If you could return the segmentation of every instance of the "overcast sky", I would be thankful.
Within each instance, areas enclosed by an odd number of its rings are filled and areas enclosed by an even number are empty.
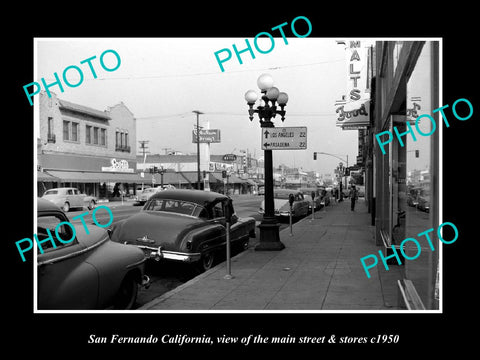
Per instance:
[[[257,115],[250,123],[244,95],[247,90],[253,89],[260,93],[256,82],[261,73],[269,73],[274,78],[275,86],[289,95],[284,124],[277,115],[275,126],[306,126],[308,130],[308,150],[274,151],[273,157],[275,166],[282,164],[330,174],[340,161],[333,157],[320,155],[317,161],[313,160],[313,151],[332,153],[344,158],[348,153],[350,166],[355,163],[358,150],[358,131],[343,131],[335,125],[336,117],[334,103],[345,93],[347,78],[344,47],[336,44],[336,39],[307,38],[288,38],[288,45],[280,38],[275,38],[275,47],[269,54],[261,54],[254,49],[256,58],[252,59],[248,51],[242,54],[243,64],[239,64],[234,54],[231,59],[223,64],[225,71],[221,72],[214,55],[215,51],[228,48],[232,51],[232,43],[240,50],[245,48],[245,38],[109,38],[37,39],[37,69],[34,81],[40,82],[41,77],[52,83],[54,71],[61,77],[64,68],[70,65],[77,65],[83,70],[84,80],[80,86],[73,88],[65,86],[63,94],[56,85],[50,88],[59,98],[101,110],[121,102],[129,108],[137,119],[137,141],[148,140],[150,153],[164,153],[164,148],[194,154],[197,148],[192,142],[192,132],[196,117],[192,110],[204,112],[200,117],[203,126],[207,120],[211,129],[221,129],[221,143],[211,144],[211,154],[239,153],[245,149],[258,158],[262,155],[260,129]],[[117,70],[110,72],[103,70],[99,63],[100,54],[109,49],[115,50],[121,56],[121,65]],[[96,55],[96,59],[91,61],[99,78],[94,79],[87,65],[79,62]],[[259,42],[260,48],[268,49],[270,40],[265,38],[266,43]],[[74,71],[68,71],[70,81],[75,82]],[[104,57],[115,65],[113,54]]]

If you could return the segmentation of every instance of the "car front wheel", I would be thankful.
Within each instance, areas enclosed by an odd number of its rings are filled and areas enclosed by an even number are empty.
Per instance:
[[[64,212],[68,212],[70,209],[70,204],[67,202],[65,202],[62,208],[62,209]]]
[[[90,210],[94,209],[95,205],[95,201],[94,200],[90,200],[88,207],[89,211]]]
[[[138,292],[138,286],[137,282],[132,274],[128,274],[123,280],[119,290],[114,301],[114,309],[131,309],[135,304]]]

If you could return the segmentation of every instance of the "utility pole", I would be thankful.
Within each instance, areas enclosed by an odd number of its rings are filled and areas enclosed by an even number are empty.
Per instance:
[[[144,141],[139,141],[141,150],[142,150],[143,158],[143,165],[144,163],[143,171],[145,171],[145,167],[146,155],[148,151],[148,148],[145,146],[147,145],[149,141],[142,140]],[[142,190],[143,192],[144,185],[143,180],[142,183]]]
[[[145,156],[147,152],[148,154],[148,147],[146,146],[149,142],[150,141],[141,140],[143,141],[139,141],[140,145],[140,148],[142,152],[142,154],[144,158],[144,163],[145,161]]]
[[[197,189],[199,190],[201,189],[201,185],[200,166],[200,147],[199,134],[200,130],[199,123],[199,114],[204,114],[198,110],[194,110],[193,113],[196,113],[196,132],[197,154]]]

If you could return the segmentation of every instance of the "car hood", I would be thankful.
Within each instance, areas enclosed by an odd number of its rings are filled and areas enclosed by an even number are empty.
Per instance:
[[[52,194],[50,195],[43,195],[42,198],[48,200],[52,202],[59,201],[63,198],[65,198],[65,196],[60,195],[56,194]]]
[[[289,203],[288,199],[274,199],[274,209],[277,210],[289,210]],[[266,202],[262,201],[261,206],[262,209],[266,208],[265,207],[265,203]]]
[[[156,211],[143,211],[115,224],[112,228],[112,240],[118,242],[130,244],[154,247],[162,246],[165,250],[176,250],[186,233],[195,228],[203,225],[204,221],[197,218],[171,213]]]

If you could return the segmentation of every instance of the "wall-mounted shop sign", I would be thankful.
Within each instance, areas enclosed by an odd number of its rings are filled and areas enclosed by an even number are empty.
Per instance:
[[[215,162],[209,162],[209,171],[216,171],[225,170],[229,170],[233,171],[234,167],[234,165],[230,164]]]
[[[107,167],[101,167],[101,170],[105,172],[122,172],[133,173],[134,169],[133,168],[129,168],[128,161],[126,160],[117,160],[113,157],[110,162],[111,162],[111,166]]]
[[[367,82],[368,58],[368,51],[366,46],[360,41],[340,41],[336,43],[345,45],[345,50],[347,69],[347,88],[346,95],[340,100],[335,102],[335,109],[337,116],[336,125],[344,129],[355,130],[365,128],[369,125],[370,101],[370,93]]]
[[[225,161],[235,161],[237,160],[237,156],[234,154],[227,154],[223,155],[222,159]]]

